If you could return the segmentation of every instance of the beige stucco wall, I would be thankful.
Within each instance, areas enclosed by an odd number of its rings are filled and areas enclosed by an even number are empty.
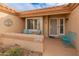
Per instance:
[[[79,52],[79,6],[73,10],[69,16],[69,20],[67,22],[67,29],[66,27],[67,31],[71,31],[76,33],[77,34],[77,38],[75,39],[76,43],[76,46]]]
[[[44,34],[45,38],[48,38],[48,16],[44,16],[43,19],[43,24]]]
[[[21,32],[23,30],[24,26],[24,20],[20,19],[19,17],[7,14],[0,12],[0,33],[13,32]],[[12,21],[12,25],[8,27],[9,26],[4,25],[5,20],[6,20],[9,19]]]

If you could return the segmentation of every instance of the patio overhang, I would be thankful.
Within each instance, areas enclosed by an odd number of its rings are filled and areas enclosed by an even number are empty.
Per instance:
[[[37,10],[30,11],[24,12],[20,12],[19,16],[22,17],[29,17],[42,16],[51,15],[64,14],[68,14],[72,11],[67,10],[69,9],[64,7],[66,6],[64,6],[60,7],[62,6],[58,6],[56,7],[48,8]]]
[[[21,18],[30,17],[41,16],[52,15],[65,14],[70,14],[72,11],[73,10],[79,5],[79,3],[70,3],[70,4],[59,6],[52,7],[41,9],[34,10],[28,11],[19,12],[13,9],[9,8],[5,6],[0,5],[0,12],[3,12],[9,14],[15,15]]]
[[[20,14],[20,17],[30,17],[41,16],[52,15],[65,14],[70,14],[71,11],[64,10],[60,11],[62,10],[58,11],[54,11],[42,12],[34,13],[30,13]]]
[[[78,3],[74,3],[74,4],[71,3],[67,5],[58,6],[52,7],[41,9],[34,10],[28,11],[18,12],[19,17],[23,18],[26,17],[30,17],[41,16],[52,15],[65,14],[70,14],[72,10],[78,6],[79,4]]]

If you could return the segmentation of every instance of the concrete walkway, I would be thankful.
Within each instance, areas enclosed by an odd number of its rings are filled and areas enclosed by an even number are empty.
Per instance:
[[[77,56],[77,50],[71,47],[65,47],[60,40],[56,39],[45,39],[45,43],[44,46],[45,50],[43,54],[45,56]]]

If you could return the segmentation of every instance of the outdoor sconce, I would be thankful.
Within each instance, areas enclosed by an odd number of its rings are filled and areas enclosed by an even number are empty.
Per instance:
[[[66,24],[68,22],[69,18],[65,18]]]

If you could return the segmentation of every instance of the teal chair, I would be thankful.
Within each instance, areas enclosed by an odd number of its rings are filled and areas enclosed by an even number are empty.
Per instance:
[[[23,32],[25,34],[32,34],[31,30],[30,32],[29,29],[24,29]]]
[[[76,34],[73,32],[69,32],[65,35],[60,36],[61,41],[66,45],[69,45],[73,47],[74,48],[75,48],[75,44],[74,46],[73,42],[76,38]]]

